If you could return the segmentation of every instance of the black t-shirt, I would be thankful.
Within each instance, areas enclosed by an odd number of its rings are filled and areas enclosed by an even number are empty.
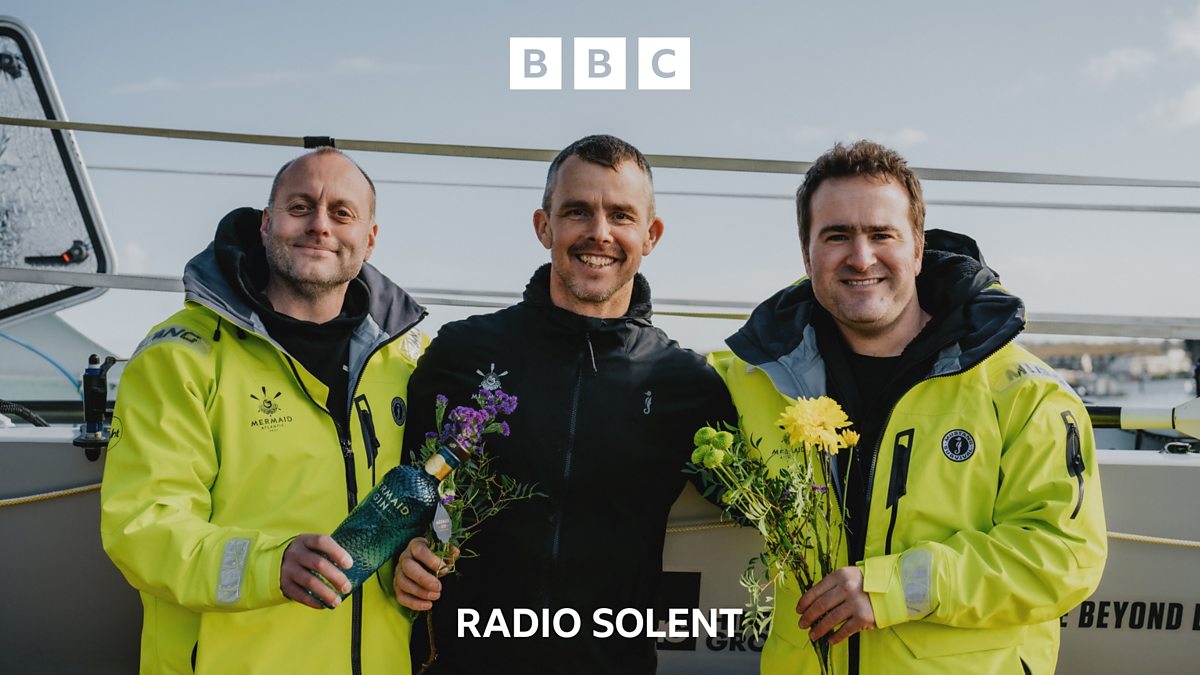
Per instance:
[[[893,357],[873,357],[854,353],[846,343],[832,316],[819,306],[813,311],[812,320],[817,333],[818,345],[826,365],[828,394],[841,404],[852,422],[852,428],[861,435],[858,447],[845,459],[839,458],[838,470],[844,487],[839,493],[845,504],[848,552],[851,564],[862,560],[864,554],[867,518],[867,496],[872,475],[872,462],[890,411],[906,388],[928,371],[936,353],[921,349],[924,333],[912,342],[902,355]]]

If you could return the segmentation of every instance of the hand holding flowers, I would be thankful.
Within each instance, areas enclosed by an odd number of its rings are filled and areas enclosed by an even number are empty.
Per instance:
[[[705,495],[718,494],[726,513],[755,527],[764,538],[764,552],[751,560],[739,581],[749,595],[743,630],[745,635],[764,635],[773,618],[773,589],[792,574],[802,592],[811,589],[823,578],[834,572],[842,544],[845,513],[831,487],[838,450],[855,447],[860,439],[842,408],[831,398],[800,399],[786,409],[777,422],[783,431],[783,446],[764,451],[757,440],[732,427],[722,430],[704,426],[694,436],[695,449],[686,472],[698,474],[705,486]],[[831,672],[829,643],[822,638],[813,642],[824,674]]]

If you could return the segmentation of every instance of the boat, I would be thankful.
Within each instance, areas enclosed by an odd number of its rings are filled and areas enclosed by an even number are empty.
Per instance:
[[[0,538],[0,578],[10,579],[0,626],[0,673],[128,673],[136,669],[141,618],[140,600],[101,550],[98,525],[99,493],[109,427],[105,424],[120,372],[103,358],[114,354],[57,315],[72,304],[92,301],[108,287],[150,293],[180,291],[180,279],[116,274],[112,246],[72,130],[114,131],[68,122],[34,33],[17,20],[0,18],[0,174],[0,199],[0,253],[0,398],[16,399],[0,410]],[[1059,672],[1068,675],[1193,671],[1200,658],[1200,591],[1190,571],[1200,562],[1200,521],[1192,515],[1191,495],[1200,478],[1200,404],[1200,400],[1148,408],[1089,405],[1096,427],[1111,551],[1103,582],[1092,597],[1063,616]],[[722,520],[718,511],[689,487],[672,511],[664,557],[663,606],[709,610],[740,608],[745,600],[736,579],[760,545],[754,532]],[[711,636],[659,639],[660,672],[668,675],[756,673],[762,642],[722,630]],[[1200,322],[1190,319],[1033,315],[1030,330],[1046,333],[1200,339]],[[426,304],[483,308],[508,304],[516,293],[419,288],[417,297]],[[660,302],[664,314],[705,317],[742,315],[751,304],[680,299]],[[458,147],[437,149],[442,154],[545,160],[545,150]],[[19,179],[40,186],[37,200],[17,203],[10,198]],[[18,230],[16,215],[36,218],[35,207],[46,212],[46,228]],[[665,165],[692,166],[713,159],[665,156]],[[365,149],[414,152],[416,145],[379,143]],[[80,400],[61,400],[62,379],[69,379]]]

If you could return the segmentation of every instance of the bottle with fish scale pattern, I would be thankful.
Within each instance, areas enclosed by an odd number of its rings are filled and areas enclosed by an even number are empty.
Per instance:
[[[353,558],[352,568],[343,571],[352,585],[351,593],[340,594],[343,599],[353,592],[412,539],[426,532],[432,521],[439,500],[438,485],[455,468],[468,458],[468,453],[452,442],[443,446],[426,461],[423,470],[406,464],[391,469],[330,536]]]

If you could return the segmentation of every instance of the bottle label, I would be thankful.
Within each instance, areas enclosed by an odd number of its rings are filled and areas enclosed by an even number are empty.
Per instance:
[[[409,505],[395,494],[387,483],[380,483],[377,488],[373,493],[372,498],[373,506],[378,509],[380,514],[385,514],[389,512],[398,512],[400,516],[405,516],[409,515],[410,511]]]
[[[436,509],[433,524],[433,528],[435,535],[440,542],[447,543],[452,535],[452,521],[444,505],[439,503]]]

